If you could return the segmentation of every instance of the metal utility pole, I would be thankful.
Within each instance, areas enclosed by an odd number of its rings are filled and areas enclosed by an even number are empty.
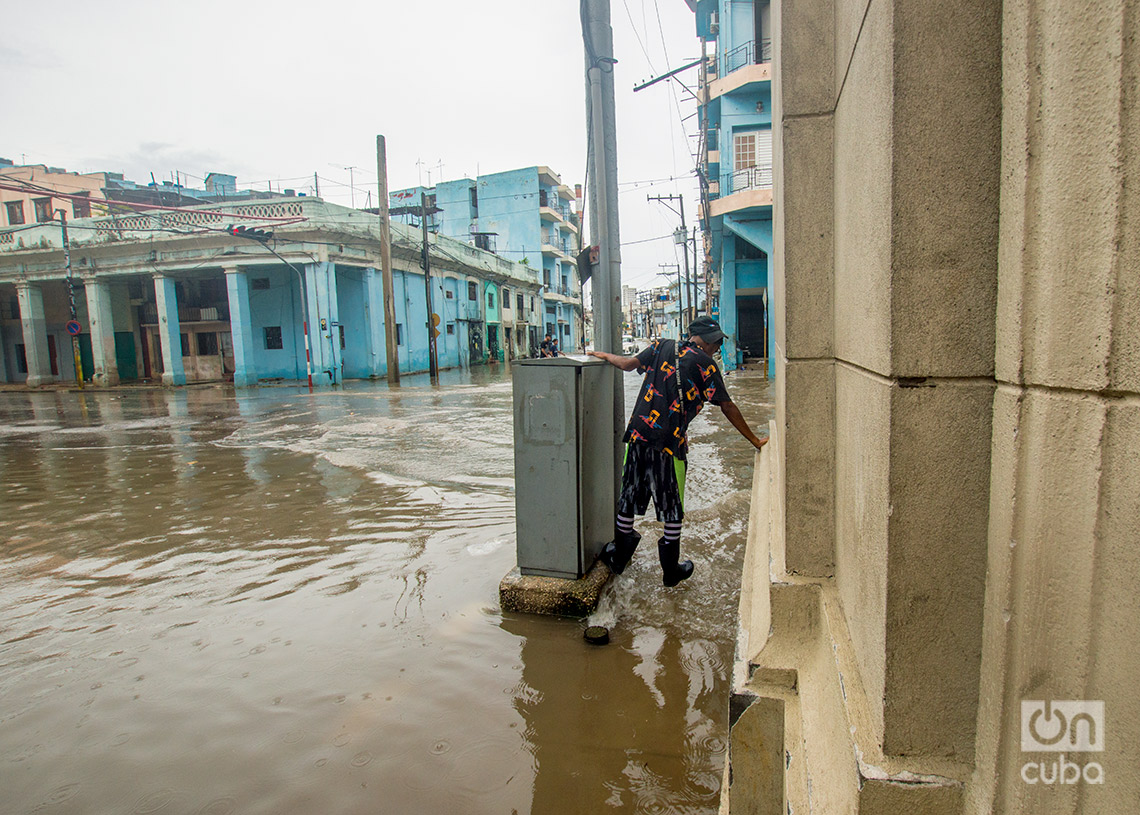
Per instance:
[[[62,238],[66,269],[66,278],[69,301],[70,319],[68,330],[71,335],[77,384],[80,389],[84,389],[84,380],[78,335],[79,331],[73,281],[72,268],[66,219],[66,212],[61,209],[55,211],[59,214],[61,224]],[[73,325],[75,330],[71,331]]]
[[[599,261],[592,288],[595,317],[595,346],[597,350],[621,354],[621,288],[614,80],[613,34],[610,22],[610,0],[580,0],[588,93],[587,116],[590,151],[589,171],[594,182],[589,191],[592,210],[592,238],[599,248]],[[615,370],[613,430],[614,440],[614,484],[621,470],[623,449],[621,439],[625,423],[624,394]]]
[[[387,368],[387,380],[389,384],[398,384],[400,378],[396,326],[391,248],[391,240],[387,176],[386,169],[386,141],[384,135],[377,135],[378,190],[383,296],[383,308],[385,324],[385,337]]]
[[[429,374],[432,381],[436,382],[438,378],[438,369],[436,335],[438,331],[436,327],[437,315],[433,314],[430,274],[429,243],[427,219],[428,213],[426,192],[421,191],[421,217],[423,246],[422,251],[422,262],[425,280],[425,286],[427,318],[426,322],[429,341]]]

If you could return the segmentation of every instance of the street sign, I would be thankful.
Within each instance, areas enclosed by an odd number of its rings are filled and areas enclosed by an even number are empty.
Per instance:
[[[433,340],[439,337],[441,332],[439,331],[438,327],[441,321],[440,315],[432,312],[431,317],[432,328],[431,329],[431,337]]]
[[[75,320],[70,320],[66,325],[66,331],[72,336],[78,336],[81,332],[82,328],[79,322]]]

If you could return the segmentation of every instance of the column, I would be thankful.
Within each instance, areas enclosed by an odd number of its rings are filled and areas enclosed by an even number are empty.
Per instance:
[[[0,323],[0,383],[6,383],[10,381],[7,371],[7,356],[5,346],[2,323]]]
[[[370,346],[370,370],[373,377],[387,376],[387,358],[386,354],[382,275],[377,269],[369,267],[365,269],[365,289],[366,295],[365,310]]]
[[[29,283],[17,283],[17,290],[27,366],[27,386],[35,387],[53,381],[47,343],[47,333],[42,291],[39,286]]]
[[[186,377],[182,360],[181,336],[174,279],[161,275],[155,275],[154,280],[159,324],[160,344],[164,369],[162,380],[164,385],[186,385]]]
[[[305,265],[306,293],[308,300],[312,353],[314,385],[338,384],[341,378],[339,328],[335,274],[335,266],[327,261]]]
[[[120,382],[115,349],[115,340],[109,283],[91,278],[84,281],[90,326],[90,331],[94,366],[93,380],[96,385],[105,386],[117,386]]]
[[[230,326],[233,344],[235,367],[234,381],[235,387],[245,387],[256,386],[258,381],[253,349],[254,343],[249,294],[249,287],[247,274],[235,267],[224,269],[226,279],[230,316]]]

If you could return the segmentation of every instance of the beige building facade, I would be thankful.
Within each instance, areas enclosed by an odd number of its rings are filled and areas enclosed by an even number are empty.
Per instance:
[[[106,214],[106,209],[97,205],[93,207],[91,202],[105,199],[106,173],[100,172],[80,174],[42,165],[7,166],[0,164],[0,228],[47,222],[57,219],[56,210],[62,209],[70,219],[96,216]],[[43,192],[25,191],[26,186],[42,188]],[[53,197],[49,191],[64,193],[68,198]]]
[[[776,3],[774,245],[777,419],[758,466],[744,584],[726,806],[733,813],[1140,813],[1140,648],[1140,207],[1136,179],[1140,178],[1140,1],[976,0],[954,4],[902,0],[786,0]]]

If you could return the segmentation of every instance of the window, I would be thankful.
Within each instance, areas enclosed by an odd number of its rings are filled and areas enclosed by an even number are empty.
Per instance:
[[[522,294],[517,294],[516,301],[517,309],[520,314],[520,316],[524,309],[524,298]]]
[[[186,357],[190,356],[190,352],[189,335],[186,333],[180,333],[181,356]]]
[[[487,296],[487,307],[493,309],[495,306],[495,295],[493,291],[488,291]]]
[[[454,299],[454,292],[450,290],[446,290],[445,294],[445,298],[448,299]]]
[[[264,328],[265,342],[265,350],[283,350],[282,328],[279,326],[268,326]]]
[[[251,281],[251,290],[266,290],[270,289],[270,282],[269,278],[253,278]]]
[[[49,222],[53,220],[52,202],[52,198],[40,198],[33,199],[36,221],[40,223]]]
[[[756,133],[734,134],[734,169],[739,170],[756,167]]]
[[[455,327],[454,323],[448,323],[446,327],[446,333],[449,335],[454,335],[455,331]]]
[[[338,326],[339,332],[340,347],[342,350],[346,348],[345,335],[345,330],[343,324]]]
[[[403,330],[403,324],[396,324],[396,337],[397,345],[404,345]]]
[[[23,201],[12,201],[6,203],[7,215],[9,225],[17,225],[25,223]]]
[[[477,300],[477,287],[475,281],[469,281],[467,285],[468,285],[468,299],[472,301]]]
[[[91,208],[90,201],[86,199],[90,193],[77,193],[79,197],[72,200],[73,216],[76,218],[87,218],[91,216]]]
[[[556,313],[556,306],[552,305],[547,305],[546,312],[548,316],[554,316]]]
[[[768,188],[772,187],[772,136],[770,128],[742,133],[734,133],[733,138],[734,155],[733,160],[733,172],[731,188],[728,192],[753,189]]]
[[[28,374],[28,367],[26,357],[26,348],[25,344],[19,343],[15,345],[17,368],[18,373],[24,374]]]
[[[511,305],[510,300],[510,292],[508,288],[504,287],[502,290],[502,303],[504,309],[509,310]]]
[[[218,341],[217,334],[212,332],[200,333],[196,334],[197,340],[197,348],[199,356],[216,356],[218,353]]]
[[[472,186],[469,190],[470,196],[470,204],[473,216],[478,216],[478,196],[476,187]]]
[[[535,301],[535,297],[531,295],[530,300],[530,307],[532,311],[534,310],[536,306]]]

